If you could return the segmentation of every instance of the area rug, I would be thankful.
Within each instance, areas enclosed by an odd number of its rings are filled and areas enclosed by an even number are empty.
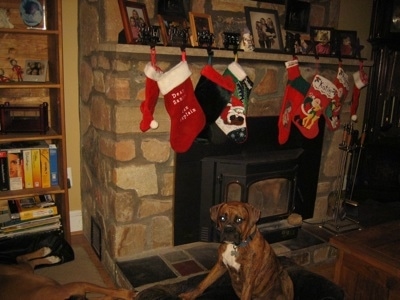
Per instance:
[[[63,264],[52,266],[42,268],[35,270],[35,273],[52,278],[62,284],[72,282],[83,281],[88,282],[102,286],[106,286],[101,276],[90,258],[85,250],[79,246],[73,247],[75,255],[75,259],[69,262]]]

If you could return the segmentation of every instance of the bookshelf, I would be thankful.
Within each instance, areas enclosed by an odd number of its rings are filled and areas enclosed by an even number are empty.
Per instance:
[[[0,148],[5,145],[14,144],[37,143],[43,141],[47,143],[56,145],[58,152],[57,160],[58,174],[58,184],[47,188],[39,187],[0,191],[0,205],[10,199],[19,199],[47,194],[53,194],[61,219],[63,234],[67,241],[70,241],[70,231],[67,174],[65,121],[65,109],[63,76],[61,0],[38,0],[32,2],[39,3],[42,14],[38,24],[34,18],[35,26],[29,26],[22,12],[21,1],[0,0],[0,9],[6,9],[12,28],[0,28],[0,39],[2,43],[0,50],[0,76],[6,76],[0,78],[0,107],[6,103],[14,107],[34,107],[46,103],[46,115],[49,128],[43,132],[35,129],[28,121],[21,131],[13,132],[0,127]],[[27,118],[37,118],[34,112],[27,111],[26,116],[19,112],[12,116],[17,123],[25,122]],[[20,66],[22,72],[22,81],[18,80],[17,69],[13,68],[16,64]],[[32,61],[37,65],[34,71],[30,64]],[[0,114],[0,118],[5,119],[4,115]]]

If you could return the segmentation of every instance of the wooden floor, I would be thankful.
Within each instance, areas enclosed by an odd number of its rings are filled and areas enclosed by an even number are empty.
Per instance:
[[[79,233],[73,233],[71,237],[71,242],[72,246],[79,246],[83,248],[87,253],[90,259],[91,259],[93,263],[96,267],[101,277],[106,285],[111,288],[115,288],[115,285],[113,281],[108,273],[103,266],[101,262],[92,248],[89,241],[86,238],[83,234]]]
[[[74,246],[80,246],[85,249],[94,264],[99,272],[103,280],[107,286],[111,287],[115,287],[114,283],[107,271],[105,269],[92,248],[89,241],[85,238],[83,234],[78,233],[74,233],[71,238],[71,244]],[[324,277],[332,281],[333,281],[334,268],[335,260],[327,262],[311,266],[312,267],[307,267],[307,269]]]

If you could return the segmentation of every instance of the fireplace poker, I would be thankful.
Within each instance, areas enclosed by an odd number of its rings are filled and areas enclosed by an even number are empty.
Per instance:
[[[366,124],[364,124],[363,132],[362,132],[360,140],[359,152],[358,154],[356,166],[353,177],[353,179],[350,196],[350,201],[353,201],[353,198],[352,200],[355,184],[355,183],[358,171],[360,160],[362,151],[364,147],[364,144],[366,136]]]

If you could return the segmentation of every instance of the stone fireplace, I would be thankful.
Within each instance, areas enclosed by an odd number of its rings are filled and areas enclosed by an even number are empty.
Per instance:
[[[182,158],[175,154],[169,144],[170,119],[160,96],[156,109],[155,116],[160,128],[143,134],[138,127],[141,120],[140,103],[144,100],[145,84],[144,67],[150,58],[149,47],[141,45],[119,45],[116,42],[122,26],[117,1],[83,0],[79,2],[80,38],[80,102],[82,197],[83,228],[85,236],[90,240],[94,221],[100,232],[97,243],[102,243],[101,259],[107,269],[113,272],[115,258],[133,255],[154,249],[173,246],[176,233],[175,229],[174,214],[178,208],[175,204],[177,161]],[[292,58],[287,54],[239,53],[239,62],[254,83],[247,114],[248,118],[267,117],[276,118],[279,114],[287,78],[283,62]],[[327,210],[327,195],[334,189],[337,170],[338,146],[343,133],[339,130],[334,132],[324,130],[321,136],[318,156],[315,160],[318,166],[312,206],[306,208],[306,217],[324,218]],[[219,1],[195,1],[193,11],[210,12],[228,22],[234,8],[236,26],[241,29],[244,24],[243,5],[250,6],[260,5],[278,10],[280,14],[284,14],[284,6],[250,1],[239,1],[232,6],[231,2]],[[309,80],[317,70],[323,76],[332,80],[336,76],[337,59],[326,59],[316,65],[314,57],[299,57],[303,77]],[[207,62],[206,49],[187,48],[187,58],[192,74],[191,79],[195,87],[200,75],[200,71]],[[180,52],[178,47],[156,46],[157,60],[161,69],[168,70],[180,61]],[[233,52],[224,50],[215,50],[213,67],[221,73],[233,59]],[[358,61],[346,60],[344,68],[351,75],[358,67]],[[154,13],[154,1],[145,1],[150,19],[156,20]],[[349,120],[349,98],[342,109],[342,120]],[[333,16],[337,13],[339,1],[331,1],[331,12],[326,16]],[[331,20],[323,20],[321,24],[335,26]],[[271,130],[275,130],[275,125],[268,125],[265,135]],[[191,195],[187,194],[187,201],[191,202]],[[327,9],[325,0],[321,6]],[[185,214],[191,213],[186,209]]]

